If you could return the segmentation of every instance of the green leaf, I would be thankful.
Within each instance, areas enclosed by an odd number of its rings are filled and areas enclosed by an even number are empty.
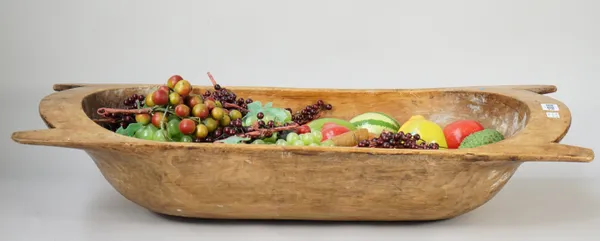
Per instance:
[[[250,126],[254,123],[258,121],[258,119],[254,113],[254,115],[250,114],[249,114],[245,116],[244,115],[243,122],[243,126]]]
[[[248,112],[242,119],[243,123],[244,121],[244,126],[249,126],[254,122],[258,120],[256,117],[257,113],[262,111],[263,109],[260,101],[256,101],[249,104],[248,105]]]
[[[280,124],[285,123],[291,121],[291,114],[286,109],[282,108],[273,107],[273,103],[269,102],[262,106],[260,101],[256,101],[247,105],[249,111],[242,119],[244,126],[251,126],[255,122],[259,120],[255,117],[259,112],[263,112],[266,116],[262,120],[267,121],[272,120]]]
[[[136,131],[140,129],[143,125],[139,123],[132,123],[128,125],[127,128],[123,129],[122,127],[119,127],[116,132],[116,133],[132,137],[135,135]]]
[[[248,141],[252,139],[248,137],[241,137],[237,136],[233,135],[235,136],[231,136],[225,139],[216,141],[217,142],[219,142],[229,144],[239,144],[243,141]]]
[[[259,101],[255,101],[247,105],[249,113],[250,112],[255,113],[255,114],[259,112],[263,109],[262,107],[262,103]]]
[[[267,115],[271,116],[274,121],[278,123],[282,123],[285,122],[288,116],[286,112],[287,112],[287,110],[280,108],[271,108],[264,110],[266,111],[265,115]]]
[[[121,126],[122,127],[119,127],[116,131],[117,134],[126,135],[127,135],[127,131]]]

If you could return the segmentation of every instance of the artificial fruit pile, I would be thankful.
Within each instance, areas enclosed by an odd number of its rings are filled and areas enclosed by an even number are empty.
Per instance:
[[[94,120],[108,129],[120,134],[147,140],[175,142],[192,142],[253,143],[257,144],[268,143],[315,146],[329,146],[333,145],[332,141],[322,141],[321,133],[316,131],[301,133],[302,129],[301,125],[316,119],[325,111],[333,109],[332,105],[319,100],[294,113],[290,108],[274,107],[271,102],[263,104],[259,101],[239,97],[233,92],[217,84],[212,75],[208,73],[213,86],[213,90],[207,90],[202,94],[194,94],[191,83],[178,75],[174,75],[169,78],[164,85],[160,85],[145,96],[141,94],[134,94],[123,101],[124,108],[98,108],[97,113],[103,118]]]
[[[208,75],[214,88],[196,95],[190,82],[177,75],[172,76],[162,85],[145,94],[134,94],[123,101],[124,108],[98,108],[97,113],[103,118],[94,120],[106,128],[119,134],[146,140],[170,142],[191,142],[245,144],[268,144],[284,146],[346,146],[378,148],[439,149],[471,148],[496,142],[504,139],[501,133],[493,129],[486,129],[478,122],[471,120],[462,120],[451,123],[444,128],[420,115],[413,116],[402,125],[392,117],[380,112],[369,112],[360,114],[348,120],[321,116],[324,112],[334,109],[332,105],[320,100],[310,103],[303,108],[294,112],[289,108],[276,107],[270,102],[263,104],[248,98],[239,97],[234,92],[218,85],[209,72]]]
[[[324,118],[318,119],[307,124],[310,129],[320,130],[324,137],[333,138],[347,134],[357,130],[363,130],[367,131],[366,138],[364,134],[355,139],[357,143],[352,143],[351,146],[375,148],[408,149],[445,149],[472,148],[497,142],[503,140],[504,136],[495,129],[484,128],[482,124],[474,120],[461,120],[450,123],[443,128],[435,122],[431,121],[420,115],[413,116],[402,125],[393,118],[383,113],[375,112],[368,112],[356,116],[348,121],[332,118]]]

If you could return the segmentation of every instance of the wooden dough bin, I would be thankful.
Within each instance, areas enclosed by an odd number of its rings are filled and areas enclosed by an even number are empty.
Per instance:
[[[385,112],[402,123],[413,115],[422,115],[442,126],[459,119],[476,119],[486,127],[498,129],[507,138],[500,142],[475,148],[430,150],[360,148],[348,147],[299,147],[289,146],[162,142],[142,140],[117,134],[105,129],[90,119],[100,107],[122,107],[122,100],[135,93],[145,93],[157,85],[61,84],[54,86],[56,92],[45,97],[39,105],[40,115],[50,129],[15,132],[11,138],[19,143],[81,149],[87,152],[108,182],[127,199],[154,212],[185,217],[231,219],[257,219],[407,221],[448,219],[468,212],[486,203],[503,187],[523,162],[591,162],[594,157],[592,150],[558,143],[568,131],[572,118],[569,109],[559,101],[544,95],[556,91],[555,86],[493,86],[456,88],[363,90],[271,88],[257,87],[227,87],[240,96],[296,109],[322,98],[335,107],[324,116],[348,119],[363,112],[374,111]],[[541,104],[554,104],[559,111],[545,111]],[[201,93],[210,86],[194,86],[194,93]]]

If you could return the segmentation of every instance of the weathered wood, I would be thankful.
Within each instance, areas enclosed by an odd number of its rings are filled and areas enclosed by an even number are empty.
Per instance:
[[[372,220],[433,220],[451,218],[475,209],[490,200],[506,183],[523,161],[540,161],[589,162],[594,158],[593,150],[558,143],[568,131],[571,123],[571,114],[567,106],[557,100],[540,94],[555,92],[555,86],[499,86],[398,90],[338,90],[247,87],[228,87],[241,96],[296,109],[321,98],[335,107],[323,117],[349,118],[366,111],[382,111],[403,122],[413,115],[422,115],[443,126],[453,121],[466,118],[480,121],[484,126],[501,131],[507,138],[503,141],[478,148],[442,150],[381,149],[344,147],[306,147],[263,145],[236,145],[201,143],[170,143],[141,140],[112,133],[93,122],[89,117],[96,118],[95,109],[108,106],[119,107],[122,99],[134,93],[144,93],[154,85],[117,85],[63,84],[54,86],[56,92],[42,99],[39,109],[41,116],[50,129],[14,132],[11,138],[18,143],[83,149],[90,155],[108,182],[122,195],[133,202],[152,211],[169,215],[192,217],[238,219]],[[558,105],[560,118],[549,118],[540,105],[545,103]],[[201,93],[207,86],[195,86],[195,93]]]

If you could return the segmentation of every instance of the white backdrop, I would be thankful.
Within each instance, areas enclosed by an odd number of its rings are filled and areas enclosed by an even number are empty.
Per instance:
[[[389,239],[409,236],[413,240],[490,239],[500,233],[529,240],[569,237],[580,240],[599,236],[600,214],[599,163],[528,163],[523,165],[505,188],[495,199],[471,214],[451,221],[420,225],[370,225],[264,224],[182,223],[151,215],[120,197],[104,180],[86,154],[77,150],[17,145],[10,140],[10,134],[17,130],[45,128],[38,114],[38,101],[52,91],[52,84],[65,82],[114,83],[162,83],[172,74],[180,74],[195,84],[209,84],[205,74],[209,70],[222,85],[312,87],[333,88],[406,88],[514,84],[557,84],[558,92],[550,95],[564,102],[571,110],[573,117],[572,128],[563,143],[599,149],[597,124],[600,102],[596,99],[600,76],[600,0],[542,0],[368,1],[334,0],[307,1],[260,0],[246,1],[164,1],[0,0],[0,70],[3,86],[0,93],[4,114],[1,129],[5,151],[0,163],[0,240],[64,240],[144,238],[148,240],[166,240],[177,235],[192,235],[196,238],[213,236],[222,238],[240,236],[246,239],[303,240],[307,237],[332,239],[348,234],[347,240],[363,237]],[[117,230],[122,233],[102,233]]]

